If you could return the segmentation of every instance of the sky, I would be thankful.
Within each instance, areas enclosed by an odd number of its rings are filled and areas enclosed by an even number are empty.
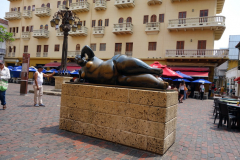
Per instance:
[[[238,16],[240,15],[240,10],[239,8],[240,4],[240,0],[225,0],[225,2],[222,13],[218,15],[221,15],[226,17],[226,28],[220,40],[214,42],[214,49],[227,48],[228,48],[229,39],[229,35],[240,35],[240,21]],[[5,0],[1,0],[1,7],[2,5],[0,12],[0,18],[4,18],[5,14],[5,12],[9,12],[9,4],[10,2]]]

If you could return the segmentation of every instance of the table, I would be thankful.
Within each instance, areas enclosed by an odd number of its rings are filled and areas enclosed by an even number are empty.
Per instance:
[[[240,117],[239,119],[240,115],[240,106],[235,105],[231,104],[228,104],[226,105],[237,109],[238,110],[237,117],[237,128],[240,128]]]

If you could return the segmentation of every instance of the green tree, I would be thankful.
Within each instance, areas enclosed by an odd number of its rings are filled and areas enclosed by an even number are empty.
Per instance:
[[[0,42],[11,42],[15,40],[13,37],[13,33],[7,32],[6,28],[1,25],[0,26]]]

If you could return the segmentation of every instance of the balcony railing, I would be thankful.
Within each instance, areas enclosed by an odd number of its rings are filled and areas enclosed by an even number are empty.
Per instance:
[[[66,5],[59,5],[58,9],[59,7],[59,10],[66,10]]]
[[[6,12],[5,15],[5,19],[8,20],[16,20],[21,19],[21,12],[17,11],[12,11],[10,12]]]
[[[30,10],[24,10],[22,16],[23,17],[26,19],[28,19],[32,18],[32,11]]]
[[[106,0],[96,0],[95,3],[95,7],[93,7],[97,10],[106,10],[107,9],[107,5]]]
[[[133,24],[129,22],[127,23],[122,23],[114,24],[114,26],[113,33],[116,34],[133,34]]]
[[[43,52],[43,57],[48,57],[48,52]]]
[[[118,9],[125,8],[135,7],[135,1],[133,0],[115,0],[115,4],[114,4]]]
[[[30,32],[22,32],[22,37],[21,35],[22,39],[28,40],[29,38],[30,40]]]
[[[162,4],[162,0],[148,0],[148,5]]]
[[[114,55],[118,55],[121,54],[121,51],[116,51],[115,50]]]
[[[229,50],[223,49],[202,49],[190,50],[178,49],[176,50],[166,50],[166,58],[177,58],[175,57],[182,58],[228,58]]]
[[[1,55],[5,55],[6,53],[6,49],[4,49],[0,48],[0,53]]]
[[[225,29],[225,17],[223,16],[212,16],[208,17],[204,17],[190,18],[185,18],[175,19],[169,20],[169,22],[168,29],[174,31],[185,30],[183,31],[192,30],[200,29],[203,30],[213,30],[215,34],[215,40],[216,40],[220,39]]]
[[[74,36],[72,37],[77,36],[87,36],[88,34],[88,28],[84,26],[81,26],[81,28],[76,30],[76,32],[73,32],[71,28],[71,31],[70,29],[69,36]]]
[[[81,51],[68,51],[67,56],[70,57],[74,58],[76,55],[80,55],[81,53]]]
[[[37,52],[36,55],[36,57],[41,57],[41,52]]]
[[[13,33],[13,37],[15,40],[20,39],[20,33]]]
[[[158,34],[160,31],[160,23],[158,22],[149,22],[151,23],[146,23],[146,28],[145,29],[146,33],[150,35],[151,34]]]
[[[7,57],[11,57],[11,52],[9,52],[8,54],[7,52]]]
[[[15,52],[12,52],[12,57],[15,57]]]
[[[59,29],[57,29],[57,31],[56,36],[59,37],[63,37],[64,35],[64,33],[59,31],[61,30]]]
[[[129,57],[132,57],[132,51],[126,51],[125,54],[126,55]]]
[[[40,39],[41,38],[49,38],[49,31],[45,29],[41,29],[39,30],[33,30],[33,37],[36,38]]]
[[[103,37],[104,35],[105,30],[105,26],[97,26],[93,28],[93,35],[97,38]]]
[[[73,11],[74,12],[85,12],[89,11],[89,5],[90,7],[89,2],[85,1],[81,1],[76,3],[71,3],[69,10]]]
[[[46,17],[51,16],[51,9],[48,7],[42,7],[40,8],[36,8],[35,15],[39,17]]]

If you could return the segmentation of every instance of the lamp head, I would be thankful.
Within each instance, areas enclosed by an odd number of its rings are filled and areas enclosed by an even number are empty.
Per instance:
[[[74,20],[75,19],[71,16],[69,19],[69,24],[72,25]]]
[[[80,23],[82,22],[78,21],[77,26],[78,29],[81,29],[82,24]]]
[[[53,19],[49,22],[51,23],[51,27],[55,27],[56,23],[55,25],[55,19]]]
[[[61,24],[59,28],[60,28],[60,32],[63,32],[63,24]]]
[[[72,26],[72,31],[75,32],[76,32],[77,28],[77,26],[75,25]]]
[[[58,25],[60,21],[60,18],[57,16],[55,19],[55,24]]]

